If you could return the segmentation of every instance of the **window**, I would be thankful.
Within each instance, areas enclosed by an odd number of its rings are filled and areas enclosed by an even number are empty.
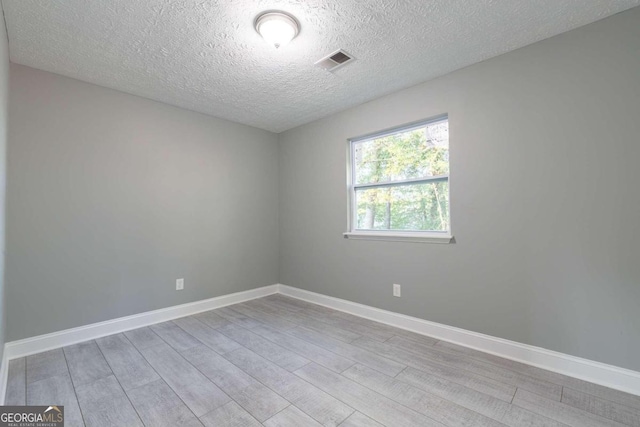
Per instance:
[[[449,178],[449,137],[448,116],[441,117],[368,136],[350,140],[350,230],[344,237],[368,238],[397,240],[417,240],[451,242],[450,227]]]

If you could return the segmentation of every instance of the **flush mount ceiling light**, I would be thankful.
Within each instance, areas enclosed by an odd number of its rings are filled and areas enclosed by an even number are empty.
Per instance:
[[[256,18],[254,25],[257,32],[269,43],[277,48],[287,44],[298,35],[300,28],[298,21],[291,15],[285,12],[279,11],[269,11],[261,14]]]

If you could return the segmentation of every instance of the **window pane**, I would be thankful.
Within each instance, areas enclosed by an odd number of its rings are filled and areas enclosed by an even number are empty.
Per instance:
[[[418,129],[401,132],[380,138],[354,143],[355,184],[378,183],[443,175],[449,175],[449,153],[448,120],[438,122],[432,123]]]
[[[421,184],[417,184],[380,188],[356,189],[357,229],[372,230],[408,230],[431,231],[449,231],[449,183],[444,181]]]

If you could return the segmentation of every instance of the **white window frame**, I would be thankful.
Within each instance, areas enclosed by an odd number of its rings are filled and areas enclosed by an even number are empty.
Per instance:
[[[449,182],[449,201],[451,205],[451,165],[449,169],[449,175],[394,181],[381,184],[355,184],[355,164],[354,147],[356,143],[379,138],[402,132],[412,131],[443,120],[449,120],[448,113],[431,118],[395,127],[381,131],[357,137],[348,139],[347,150],[347,176],[348,198],[348,231],[342,234],[345,238],[354,239],[432,243],[451,243],[455,241],[451,232],[451,206],[449,206],[449,222],[450,226],[448,231],[426,231],[414,230],[410,231],[388,230],[368,230],[356,228],[357,221],[356,190],[364,188],[381,188],[412,184],[447,181]]]

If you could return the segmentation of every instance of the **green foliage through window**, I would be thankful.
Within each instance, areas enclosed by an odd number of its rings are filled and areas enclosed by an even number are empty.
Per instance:
[[[362,230],[442,231],[450,231],[449,208],[449,152],[448,119],[442,119],[416,127],[401,130],[381,137],[355,141],[351,143],[353,187],[355,228]]]

